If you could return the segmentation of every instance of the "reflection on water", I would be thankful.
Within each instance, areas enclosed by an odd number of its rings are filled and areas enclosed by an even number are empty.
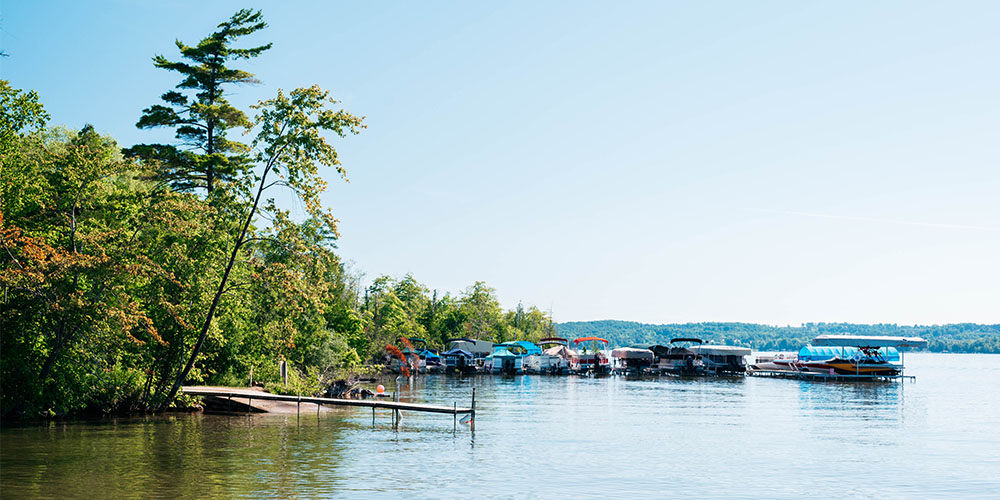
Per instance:
[[[714,379],[534,377],[493,378],[421,377],[399,386],[400,400],[467,405],[476,386],[477,423],[475,433],[446,415],[405,413],[399,429],[393,431],[389,412],[378,412],[374,428],[370,410],[344,409],[322,414],[233,416],[189,415],[6,427],[0,442],[0,491],[4,498],[356,498],[360,497],[435,498],[670,497],[726,498],[739,497],[794,498],[816,495],[861,498],[985,497],[1000,491],[999,416],[1000,356],[907,354],[908,373],[919,376],[913,383],[824,383],[770,379]]]

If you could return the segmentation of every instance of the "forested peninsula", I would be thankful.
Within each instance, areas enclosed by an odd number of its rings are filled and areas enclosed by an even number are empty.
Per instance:
[[[41,96],[0,79],[0,345],[0,413],[5,419],[155,411],[175,406],[181,384],[246,385],[251,378],[275,391],[315,394],[336,379],[380,369],[387,347],[401,336],[425,338],[433,348],[454,335],[501,341],[542,338],[554,332],[550,315],[532,306],[503,311],[493,288],[478,280],[459,293],[438,293],[412,276],[379,276],[369,281],[346,265],[336,253],[337,219],[319,200],[328,179],[348,176],[330,139],[345,140],[365,130],[364,118],[341,108],[328,92],[314,85],[266,96],[250,109],[237,109],[225,97],[236,84],[252,93],[257,76],[248,71],[254,58],[265,57],[272,43],[248,46],[244,39],[267,28],[260,11],[240,10],[193,46],[177,41],[177,57],[156,55],[151,63],[179,78],[174,89],[148,89],[159,101],[136,113],[138,129],[172,129],[176,140],[169,144],[140,144],[125,148],[89,125],[79,130],[52,127]],[[306,211],[303,216],[276,202],[278,192]],[[278,385],[281,360],[289,365],[289,386]]]
[[[935,352],[1000,353],[1000,324],[987,325],[967,323],[925,326],[902,326],[891,324],[809,323],[798,326],[775,326],[749,323],[729,322],[709,322],[674,324],[648,324],[629,321],[602,320],[594,321],[557,323],[555,327],[559,335],[570,338],[589,336],[598,336],[608,339],[612,346],[667,344],[672,338],[693,337],[716,343],[750,347],[759,351],[792,351],[797,350],[818,335],[872,335],[912,337],[919,336],[928,340],[927,350]]]
[[[494,289],[470,276],[468,287],[457,293],[439,292],[413,276],[365,275],[347,265],[337,253],[338,220],[320,201],[329,179],[347,179],[348,169],[331,141],[345,141],[366,130],[365,118],[344,108],[317,84],[255,97],[259,103],[242,110],[225,98],[237,86],[252,96],[258,79],[251,71],[254,58],[266,57],[272,43],[247,44],[248,37],[267,35],[261,12],[241,9],[192,46],[178,40],[175,55],[154,55],[152,65],[178,78],[174,88],[149,88],[151,105],[135,110],[136,128],[172,130],[173,142],[124,145],[88,124],[77,130],[51,126],[42,95],[0,79],[0,416],[6,419],[159,411],[181,405],[179,389],[184,384],[246,386],[251,379],[278,393],[316,394],[338,379],[380,371],[387,361],[386,348],[402,337],[427,339],[429,347],[443,348],[447,338],[464,337],[493,341],[536,340],[556,334],[571,338],[598,334],[617,345],[664,343],[673,337],[693,337],[762,350],[794,350],[819,333],[923,335],[933,351],[1000,352],[1000,325],[954,325],[923,327],[884,325],[808,324],[796,328],[738,323],[651,325],[622,321],[577,322],[554,325],[550,313],[529,305],[503,310]],[[289,384],[280,384],[279,363],[289,366]]]

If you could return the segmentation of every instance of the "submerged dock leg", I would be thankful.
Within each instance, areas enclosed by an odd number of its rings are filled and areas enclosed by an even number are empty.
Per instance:
[[[401,412],[397,409],[393,409],[394,421],[394,428],[398,428],[399,423],[401,419]],[[394,394],[394,401],[399,403],[399,394],[398,389]]]

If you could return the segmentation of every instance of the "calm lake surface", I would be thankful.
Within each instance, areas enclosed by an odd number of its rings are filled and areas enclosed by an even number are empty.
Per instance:
[[[193,414],[6,427],[0,432],[0,494],[4,498],[543,498],[806,498],[996,498],[1000,492],[1000,355],[906,354],[907,375],[916,375],[916,382],[872,383],[830,383],[760,378],[732,379],[645,379],[523,376],[514,378],[424,376],[400,390],[404,401],[468,405],[473,383],[477,388],[477,419],[475,432],[460,423],[455,433],[451,415],[405,413],[399,431],[392,430],[389,411],[379,412],[374,429],[370,409],[340,409],[319,416],[305,409],[298,421],[295,415],[224,416]]]

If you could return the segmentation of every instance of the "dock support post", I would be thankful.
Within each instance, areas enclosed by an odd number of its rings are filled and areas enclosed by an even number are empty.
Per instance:
[[[400,411],[397,409],[393,409],[394,421],[394,428],[398,428],[401,417]],[[395,390],[394,397],[394,401],[397,402],[399,401],[399,397],[398,386],[396,392]]]
[[[457,432],[457,402],[453,402],[453,432]]]
[[[474,431],[476,418],[475,415],[476,414],[475,405],[476,387],[473,387],[472,393],[471,414],[470,426],[470,430]]]
[[[301,396],[298,396],[297,401],[297,419],[299,418],[301,409]]]
[[[248,416],[251,412],[252,414],[252,397],[248,397]]]
[[[372,406],[372,424],[373,428],[375,427],[376,423],[376,410],[375,406]]]

